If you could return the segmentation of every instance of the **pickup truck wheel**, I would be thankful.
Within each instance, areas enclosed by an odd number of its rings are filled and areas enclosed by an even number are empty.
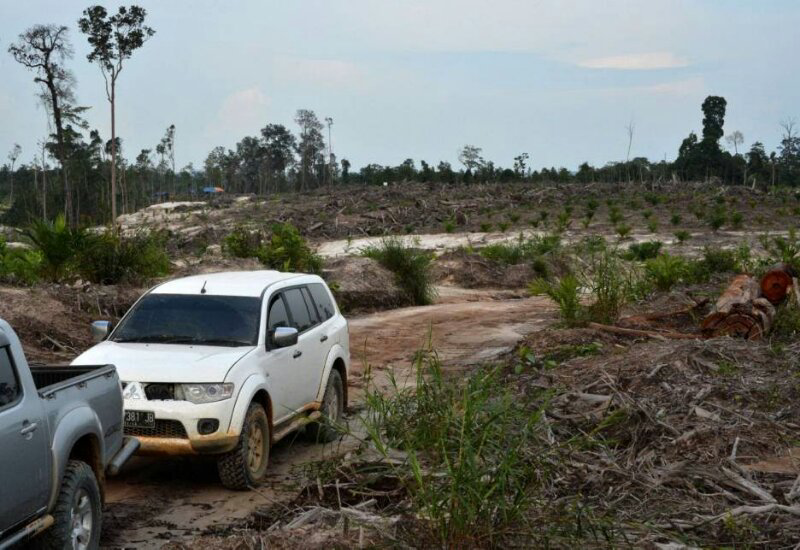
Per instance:
[[[343,382],[338,371],[334,369],[330,372],[320,411],[322,417],[319,421],[309,424],[306,428],[306,433],[311,440],[321,442],[330,442],[335,440],[339,435],[339,431],[336,426],[340,423],[344,412],[344,397]]]
[[[101,494],[97,480],[91,468],[83,461],[70,460],[67,465],[58,497],[53,511],[54,525],[33,541],[35,547],[50,550],[72,549],[77,550],[91,550],[99,548],[102,518],[101,507]]]
[[[260,485],[265,477],[269,459],[270,441],[269,421],[263,406],[257,403],[251,403],[248,409],[241,434],[236,448],[222,456],[216,461],[220,478],[224,486],[230,489],[241,490]]]

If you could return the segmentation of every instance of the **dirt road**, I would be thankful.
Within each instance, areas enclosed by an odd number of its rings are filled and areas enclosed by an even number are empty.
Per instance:
[[[134,459],[121,476],[109,481],[105,511],[104,547],[157,548],[170,541],[187,541],[200,534],[221,531],[261,507],[290,502],[303,478],[302,465],[341,452],[345,443],[324,446],[289,437],[272,448],[269,482],[257,491],[231,492],[220,487],[213,461]],[[536,330],[553,319],[553,305],[543,298],[520,298],[507,291],[476,291],[442,287],[436,305],[386,311],[350,319],[351,351],[353,362],[351,377],[351,405],[357,404],[364,386],[363,374],[368,363],[374,372],[385,373],[391,368],[400,369],[399,379],[408,373],[412,357],[431,334],[433,344],[445,365],[453,368],[490,359],[512,348],[523,336]]]

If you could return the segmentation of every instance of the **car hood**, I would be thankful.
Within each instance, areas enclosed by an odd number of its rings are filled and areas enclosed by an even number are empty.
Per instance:
[[[120,379],[125,382],[204,383],[223,382],[228,370],[243,357],[256,348],[247,346],[233,347],[136,343],[120,343],[105,341],[89,349],[73,361],[72,365],[92,365],[111,364],[116,366]]]

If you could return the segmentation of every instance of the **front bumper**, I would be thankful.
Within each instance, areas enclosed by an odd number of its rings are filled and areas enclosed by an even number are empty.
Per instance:
[[[237,446],[239,435],[238,431],[234,431],[230,425],[235,399],[228,399],[214,403],[194,404],[187,401],[127,399],[123,402],[125,410],[150,411],[154,413],[158,428],[149,434],[147,429],[126,430],[126,435],[134,435],[141,443],[136,455],[144,455],[171,456],[226,453]],[[200,419],[218,419],[219,429],[212,434],[202,435],[198,432],[197,426]],[[164,426],[170,426],[170,429],[160,429]],[[180,429],[173,429],[176,425]]]
[[[235,448],[239,439],[239,434],[221,433],[204,436],[198,436],[194,439],[190,439],[138,436],[137,438],[140,442],[140,447],[137,454],[148,456],[176,456],[185,455],[218,454],[228,452]]]

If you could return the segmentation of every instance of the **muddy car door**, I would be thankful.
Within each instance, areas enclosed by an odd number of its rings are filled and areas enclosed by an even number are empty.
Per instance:
[[[293,414],[302,404],[302,391],[296,376],[298,362],[303,359],[299,344],[285,347],[276,347],[272,342],[272,337],[276,329],[280,327],[291,327],[292,323],[288,308],[282,292],[272,295],[267,310],[267,332],[266,336],[269,350],[265,357],[267,373],[270,377],[271,395],[273,402],[274,422],[278,423],[284,418]]]
[[[295,366],[294,379],[298,382],[300,407],[308,406],[315,402],[318,392],[326,355],[322,350],[328,348],[320,340],[320,325],[316,310],[305,286],[287,289],[284,293],[292,320],[292,324],[299,332],[298,347],[303,356],[299,356]]]

